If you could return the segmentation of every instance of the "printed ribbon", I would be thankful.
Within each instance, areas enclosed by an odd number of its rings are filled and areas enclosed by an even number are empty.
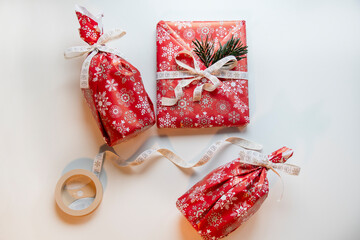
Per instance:
[[[84,55],[89,54],[83,63],[81,71],[80,80],[80,88],[85,89],[89,88],[89,71],[90,63],[93,57],[99,52],[105,52],[114,54],[121,57],[121,53],[117,49],[106,46],[105,47],[105,43],[122,37],[127,33],[120,29],[114,29],[100,36],[98,40],[95,44],[86,46],[77,46],[68,48],[64,53],[64,57],[68,59],[79,57]]]
[[[300,171],[300,167],[291,164],[283,163],[276,163],[269,161],[269,157],[265,155],[258,152],[242,150],[239,154],[240,156],[240,162],[257,166],[264,167],[273,171],[280,177],[280,174],[275,170],[279,170],[290,175],[299,175]]]
[[[236,66],[237,62],[236,58],[233,56],[228,56],[221,59],[206,69],[205,70],[201,70],[194,56],[191,52],[187,50],[183,50],[175,55],[175,61],[177,65],[187,70],[188,71],[169,71],[157,72],[157,80],[166,79],[191,78],[192,79],[185,79],[181,80],[175,88],[175,98],[171,98],[163,97],[161,103],[162,105],[167,106],[173,106],[180,100],[183,95],[183,88],[195,81],[200,80],[203,78],[209,79],[211,83],[205,83],[200,85],[196,87],[193,93],[193,101],[200,101],[203,90],[211,92],[214,91],[217,87],[221,85],[221,81],[217,78],[234,79],[247,79],[247,72],[235,71],[228,71]],[[179,60],[178,58],[181,54],[188,55],[192,60],[194,68]]]
[[[258,151],[262,149],[262,145],[240,138],[235,137],[231,137],[224,140],[218,141],[211,145],[203,156],[199,160],[191,161],[186,161],[184,160],[173,152],[167,149],[162,148],[160,149],[149,149],[140,154],[134,161],[129,162],[122,158],[113,150],[108,150],[106,145],[104,145],[104,149],[100,149],[100,152],[106,152],[107,156],[120,167],[133,166],[142,164],[145,160],[149,159],[151,155],[155,154],[159,154],[169,160],[174,164],[179,167],[184,168],[188,168],[197,167],[205,164],[211,159],[224,143],[230,143],[246,149]]]
[[[239,154],[240,156],[240,162],[242,163],[249,164],[257,166],[264,167],[267,169],[271,169],[280,179],[282,188],[280,197],[279,197],[278,201],[281,201],[283,197],[284,191],[284,182],[281,176],[276,170],[279,170],[290,175],[295,175],[295,176],[299,175],[300,171],[300,167],[291,164],[283,163],[276,163],[269,161],[269,157],[265,155],[258,152],[242,150]]]

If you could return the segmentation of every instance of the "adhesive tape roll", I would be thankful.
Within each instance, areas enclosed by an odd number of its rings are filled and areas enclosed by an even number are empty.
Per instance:
[[[93,173],[87,170],[81,169],[75,169],[64,174],[59,180],[56,186],[55,193],[55,200],[60,209],[67,214],[73,216],[83,216],[91,213],[98,207],[102,200],[103,192],[102,185],[98,177]]]

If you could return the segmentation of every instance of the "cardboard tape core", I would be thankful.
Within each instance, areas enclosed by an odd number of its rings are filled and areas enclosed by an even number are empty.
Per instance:
[[[102,185],[98,177],[93,173],[87,170],[81,169],[75,169],[64,174],[59,180],[56,186],[55,193],[55,200],[60,209],[67,214],[73,216],[83,216],[91,213],[98,207],[102,200],[103,192]]]

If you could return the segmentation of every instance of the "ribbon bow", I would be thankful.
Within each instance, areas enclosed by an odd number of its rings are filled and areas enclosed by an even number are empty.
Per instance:
[[[171,98],[163,97],[161,102],[162,105],[167,106],[173,106],[180,100],[183,95],[183,88],[187,86],[193,82],[205,78],[211,81],[200,85],[195,88],[193,95],[193,101],[200,101],[202,94],[203,90],[211,92],[221,85],[221,82],[218,77],[222,78],[233,79],[247,79],[247,72],[235,71],[228,71],[236,66],[237,62],[236,58],[233,56],[228,56],[221,59],[209,67],[204,70],[200,70],[200,68],[194,56],[191,52],[187,50],[183,50],[175,55],[175,61],[177,65],[187,70],[185,71],[166,71],[157,73],[157,80],[164,79],[191,78],[181,80],[175,88],[175,98]],[[181,54],[188,55],[192,60],[194,67],[192,67],[183,62],[181,62],[178,58]]]
[[[240,160],[238,160],[242,163],[249,164],[257,166],[264,167],[267,169],[271,169],[280,179],[282,187],[282,189],[280,197],[278,200],[279,202],[283,198],[284,188],[284,184],[283,180],[281,176],[276,170],[279,170],[290,175],[295,175],[295,176],[299,175],[300,171],[301,168],[297,166],[291,164],[283,163],[277,163],[271,162],[269,157],[258,152],[242,150],[239,155],[240,155]],[[283,158],[288,158],[292,156],[293,152],[294,151],[290,150],[281,154]]]
[[[240,162],[257,166],[264,167],[273,171],[279,176],[281,175],[275,170],[279,170],[288,174],[293,175],[299,175],[300,171],[300,167],[291,164],[283,163],[275,163],[270,161],[268,156],[265,155],[255,151],[250,151],[242,150],[244,151],[240,151]],[[292,151],[287,152],[289,153],[283,153],[283,158],[288,158],[292,155]]]
[[[93,57],[99,52],[106,52],[114,54],[121,57],[121,53],[116,49],[104,45],[108,42],[122,37],[127,33],[120,29],[114,29],[100,36],[98,40],[95,44],[86,46],[77,46],[68,48],[64,53],[64,57],[68,59],[79,57],[84,55],[89,54],[83,63],[80,78],[80,88],[89,88],[89,69],[90,63]]]

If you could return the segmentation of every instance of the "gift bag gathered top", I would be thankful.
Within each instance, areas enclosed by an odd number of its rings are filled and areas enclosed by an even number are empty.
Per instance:
[[[122,37],[126,33],[119,29],[112,30],[104,33],[101,21],[102,15],[95,17],[83,7],[76,6],[76,14],[80,24],[79,34],[81,38],[89,45],[69,48],[65,52],[65,57],[70,58],[77,57],[88,54],[82,66],[80,80],[80,85],[87,102],[107,144],[112,146],[154,125],[155,121],[153,105],[147,93],[144,88],[140,73],[136,68],[123,58],[119,52],[115,49],[104,45],[108,42]]]
[[[249,109],[246,52],[247,54],[245,21],[160,21],[157,25],[157,124],[158,128],[197,128],[231,126],[244,126],[249,123]]]

